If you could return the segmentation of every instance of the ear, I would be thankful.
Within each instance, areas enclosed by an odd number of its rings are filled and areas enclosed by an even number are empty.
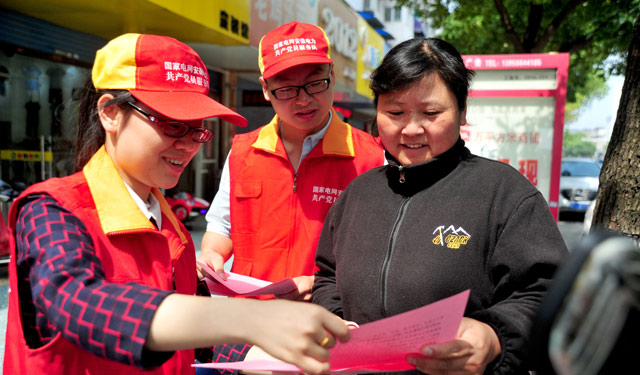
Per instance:
[[[269,92],[267,87],[266,80],[261,76],[259,79],[260,82],[262,87],[263,95],[265,99],[266,100],[270,102],[271,101],[270,99]]]
[[[461,111],[460,116],[460,126],[462,126],[467,124],[466,115],[467,108],[465,105],[465,108]]]
[[[335,79],[335,73],[334,64],[332,61],[330,64],[330,70],[331,84],[334,85],[335,85],[336,80]]]
[[[115,134],[121,122],[122,112],[118,105],[114,105],[104,106],[105,103],[114,98],[114,96],[110,94],[103,94],[98,100],[96,105],[98,106],[98,115],[104,129],[107,134]]]

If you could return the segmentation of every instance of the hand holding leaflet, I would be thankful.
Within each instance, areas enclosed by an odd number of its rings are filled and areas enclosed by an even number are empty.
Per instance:
[[[218,295],[231,297],[241,295],[245,296],[250,295],[279,294],[285,294],[297,289],[295,282],[291,278],[274,283],[230,272],[225,272],[228,280],[223,280],[217,273],[204,263],[196,261],[198,265],[202,268],[202,273],[205,274],[205,281],[211,293]]]
[[[416,309],[384,319],[362,325],[350,331],[351,338],[345,343],[338,342],[330,351],[330,372],[345,374],[401,371],[415,369],[405,361],[409,353],[418,353],[423,346],[447,342],[454,339],[462,318],[470,292],[467,290],[455,295]],[[299,367],[283,362],[262,360],[256,361],[199,364],[193,366],[198,367],[225,369],[263,371],[286,372],[303,372]]]

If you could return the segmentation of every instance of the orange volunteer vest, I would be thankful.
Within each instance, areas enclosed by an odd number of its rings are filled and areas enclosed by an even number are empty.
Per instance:
[[[374,137],[341,121],[334,109],[332,120],[323,138],[301,162],[297,172],[290,163],[282,141],[278,135],[278,115],[274,117],[270,123],[252,132],[234,136],[229,162],[230,174],[230,218],[234,257],[232,271],[265,280],[278,281],[286,278],[313,274],[315,270],[315,251],[324,220],[330,207],[349,183],[357,176],[374,167],[382,165],[384,160],[384,151]]]
[[[102,147],[92,158],[81,172],[62,178],[53,178],[28,188],[17,201],[29,194],[45,192],[81,219],[91,235],[97,255],[101,261],[107,281],[115,283],[133,282],[167,290],[173,290],[172,279],[175,275],[176,292],[192,295],[196,293],[197,280],[194,245],[186,229],[174,216],[159,190],[151,191],[161,204],[163,228],[158,232],[136,205],[119,176],[111,159]],[[12,255],[9,270],[10,280],[9,307],[4,366],[4,374],[141,374],[144,370],[94,355],[76,346],[58,334],[46,345],[33,349],[28,347],[23,336],[21,315],[18,297],[18,283],[16,272],[14,231],[19,203],[15,201],[9,213]],[[177,352],[160,367],[145,371],[144,374],[194,374],[194,350],[182,350]]]

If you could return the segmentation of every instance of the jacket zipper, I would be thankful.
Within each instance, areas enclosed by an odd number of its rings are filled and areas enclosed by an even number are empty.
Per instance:
[[[387,282],[389,274],[389,265],[392,257],[399,228],[403,220],[409,202],[411,198],[404,198],[403,202],[402,202],[391,233],[389,244],[382,266],[382,281],[381,286],[382,308],[383,317],[387,317]]]
[[[297,172],[294,172],[293,187],[293,192],[296,193],[297,185]]]
[[[400,166],[398,167],[400,175],[399,178],[399,183],[403,184],[405,181],[405,177],[404,166]]]

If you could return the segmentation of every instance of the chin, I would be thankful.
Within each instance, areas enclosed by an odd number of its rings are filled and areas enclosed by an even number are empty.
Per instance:
[[[406,157],[398,159],[400,163],[404,166],[421,163],[431,160],[433,158],[429,157],[425,156],[426,157],[414,158],[408,158]]]
[[[179,180],[179,179],[174,180],[176,181],[166,181],[160,184],[159,184],[158,188],[163,189],[171,189],[175,187],[178,184]]]

